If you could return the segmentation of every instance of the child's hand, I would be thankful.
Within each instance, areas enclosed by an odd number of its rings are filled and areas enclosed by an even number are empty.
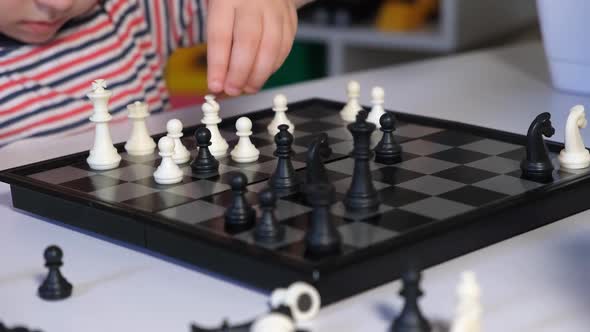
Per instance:
[[[207,31],[208,47],[208,82],[209,88],[214,94],[223,92],[233,96],[243,93],[256,93],[271,75],[281,66],[290,52],[297,28],[296,0],[209,0],[208,5]]]

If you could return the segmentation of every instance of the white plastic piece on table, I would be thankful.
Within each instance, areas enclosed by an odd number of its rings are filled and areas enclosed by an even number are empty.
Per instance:
[[[181,182],[183,178],[183,173],[182,171],[172,158],[174,151],[175,144],[173,139],[165,136],[160,139],[158,143],[159,153],[162,158],[161,163],[154,173],[153,175],[155,180],[158,184],[173,184]]]
[[[287,316],[283,314],[279,313],[270,313],[270,314],[262,316],[255,320],[250,328],[249,332],[296,332],[296,327],[293,321]]]
[[[356,121],[356,117],[358,113],[362,108],[359,102],[360,94],[360,89],[361,91],[360,84],[356,81],[352,80],[347,83],[347,96],[348,100],[347,103],[341,111],[340,114],[343,120],[347,122],[352,122]]]
[[[565,148],[560,153],[558,158],[562,167],[569,169],[580,169],[590,167],[590,152],[585,147],[580,131],[580,129],[586,127],[587,123],[584,106],[580,105],[576,105],[571,109],[566,123],[565,136]]]
[[[371,92],[372,98],[372,108],[368,116],[367,121],[374,124],[379,128],[381,127],[380,122],[380,118],[385,112],[383,105],[384,103],[385,93],[383,88],[378,86],[373,88]]]
[[[209,147],[211,154],[216,157],[225,155],[229,147],[228,143],[225,140],[222,136],[218,128],[218,124],[223,120],[219,116],[220,109],[220,105],[216,101],[214,95],[206,95],[205,98],[205,103],[203,103],[202,108],[204,115],[203,119],[200,121],[210,130],[211,134],[211,144]]]
[[[252,123],[250,119],[246,117],[240,117],[236,122],[236,134],[239,138],[238,142],[230,154],[232,159],[233,160],[238,163],[250,163],[258,160],[260,153],[259,151],[250,140],[250,136],[252,135]]]
[[[92,82],[92,92],[87,95],[94,105],[94,112],[90,119],[95,125],[95,134],[94,143],[87,160],[90,167],[95,170],[108,170],[116,168],[120,165],[121,157],[113,144],[108,123],[113,117],[109,114],[108,105],[109,100],[112,95],[112,91],[106,90],[107,85],[105,80],[99,79]]]
[[[185,164],[190,160],[191,156],[189,151],[183,144],[181,140],[183,127],[183,125],[181,121],[177,119],[172,119],[167,122],[167,137],[168,137],[174,140],[174,153],[172,158],[176,164]]]
[[[480,297],[481,292],[474,273],[470,271],[464,271],[461,276],[461,280],[457,289],[458,301],[455,318],[452,323],[450,332],[481,332],[481,318],[482,310]]]
[[[267,127],[269,134],[274,137],[279,131],[277,126],[284,124],[290,126],[288,130],[292,135],[294,131],[294,125],[287,117],[286,112],[288,109],[288,100],[284,94],[277,94],[273,100],[273,110],[275,114],[273,119]]]
[[[272,292],[270,300],[270,304],[271,308],[276,308],[282,305],[289,307],[295,321],[300,322],[311,320],[318,314],[321,306],[321,299],[318,291],[312,286],[303,282],[295,282],[286,289],[277,289]],[[306,304],[303,308],[299,306],[301,302]],[[305,301],[301,301],[299,300],[305,297]]]
[[[156,147],[156,144],[152,137],[150,137],[146,124],[146,118],[149,117],[149,113],[147,104],[142,102],[137,101],[127,106],[128,112],[128,118],[131,120],[132,130],[129,140],[125,143],[125,148],[128,154],[134,156],[141,156],[153,154]]]

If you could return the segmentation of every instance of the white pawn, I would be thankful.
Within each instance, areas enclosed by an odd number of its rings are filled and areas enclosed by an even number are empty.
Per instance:
[[[174,154],[174,146],[175,148],[174,140],[168,137],[163,137],[158,141],[159,154],[162,158],[161,163],[154,173],[153,175],[155,180],[158,184],[173,184],[181,182],[183,178],[183,172],[174,161],[172,157]]]
[[[219,116],[220,108],[219,104],[215,101],[215,96],[211,95],[207,95],[205,98],[205,102],[202,106],[202,110],[204,113],[204,118],[200,121],[210,130],[211,134],[211,144],[209,147],[211,154],[216,157],[221,156],[226,154],[229,147],[228,143],[225,140],[222,136],[218,128],[218,124],[222,121]]]
[[[358,113],[362,108],[359,102],[360,94],[360,85],[357,81],[351,80],[347,86],[347,92],[348,102],[341,111],[340,114],[343,120],[347,122],[356,122],[356,117]]]
[[[156,147],[156,143],[149,135],[146,125],[145,120],[149,115],[147,104],[138,101],[127,106],[128,112],[128,117],[132,123],[132,132],[129,139],[125,145],[125,148],[129,155],[138,156],[149,155],[153,153]]]
[[[385,93],[383,88],[377,86],[373,88],[371,93],[372,97],[372,102],[373,106],[368,116],[367,121],[374,124],[379,128],[381,127],[380,122],[380,118],[385,112],[384,108],[383,108]]]
[[[580,133],[580,128],[586,128],[587,123],[584,106],[580,105],[576,105],[571,109],[566,123],[565,142],[565,148],[560,153],[558,158],[562,167],[569,169],[581,169],[590,166],[590,153],[586,148]]]
[[[112,117],[109,113],[108,106],[109,100],[113,93],[106,89],[107,85],[105,80],[99,79],[92,83],[92,92],[87,95],[94,105],[94,111],[89,120],[95,124],[95,134],[94,143],[87,159],[87,162],[92,169],[97,170],[109,170],[118,167],[122,158],[113,144],[108,124]]]
[[[188,162],[191,157],[190,153],[183,144],[180,138],[183,136],[182,129],[183,131],[183,126],[180,120],[176,119],[172,119],[167,122],[167,137],[173,139],[175,144],[174,149],[173,159],[176,164],[183,164]]]
[[[274,97],[273,102],[273,110],[275,113],[274,117],[270,124],[267,127],[269,134],[274,137],[279,131],[277,126],[284,124],[289,126],[288,130],[292,135],[294,131],[294,124],[287,118],[286,113],[288,109],[288,102],[286,96],[282,94],[279,94]]]
[[[467,271],[462,273],[461,281],[457,289],[458,301],[455,318],[452,323],[450,332],[481,332],[481,316],[482,310],[480,300],[480,289],[474,273],[470,271]]]
[[[230,154],[232,159],[233,160],[238,163],[250,163],[258,160],[260,153],[259,151],[250,140],[250,136],[252,135],[252,123],[250,119],[246,117],[240,117],[236,122],[236,134],[239,138],[238,142]]]

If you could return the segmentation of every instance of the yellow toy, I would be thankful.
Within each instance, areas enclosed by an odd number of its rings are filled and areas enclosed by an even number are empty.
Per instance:
[[[417,29],[423,26],[427,21],[438,9],[438,0],[418,0],[414,1],[400,0],[385,0],[380,9],[376,21],[376,26],[383,31],[408,31]]]

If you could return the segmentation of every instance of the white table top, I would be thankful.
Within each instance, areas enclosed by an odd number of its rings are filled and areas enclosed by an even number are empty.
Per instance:
[[[226,316],[233,322],[249,319],[266,310],[266,295],[174,261],[55,225],[40,218],[12,209],[8,185],[0,184],[0,242],[3,253],[0,257],[0,319],[7,325],[23,324],[46,331],[187,331],[190,321],[216,325]],[[547,111],[552,113],[557,132],[553,139],[561,141],[566,117],[570,107],[578,103],[590,105],[590,97],[561,94],[551,89],[541,44],[534,42],[508,48],[484,51],[312,82],[280,89],[293,101],[316,96],[343,101],[345,82],[354,77],[363,87],[363,103],[368,104],[370,86],[383,85],[387,94],[386,108],[524,133],[536,114]],[[584,212],[561,221],[428,269],[424,272],[422,310],[432,320],[450,321],[454,311],[456,286],[461,270],[470,269],[477,273],[483,293],[484,331],[588,331],[590,299],[586,288],[590,275],[590,264],[586,258],[590,245],[590,212]],[[324,308],[310,326],[313,331],[385,331],[401,305],[398,282],[393,282]],[[22,142],[0,150],[0,169],[88,149],[92,141],[91,134],[51,141]],[[44,272],[42,254],[48,244],[59,244],[64,251],[63,273],[75,286],[73,298],[51,304],[38,299],[35,293]],[[222,101],[222,111],[227,116],[267,107],[277,89],[252,96]],[[163,131],[166,119],[177,116],[188,125],[198,123],[200,110],[187,110],[152,117],[149,126],[154,133]],[[127,124],[119,124],[112,127],[114,141],[123,141],[128,134]],[[589,129],[583,135],[589,141]]]

